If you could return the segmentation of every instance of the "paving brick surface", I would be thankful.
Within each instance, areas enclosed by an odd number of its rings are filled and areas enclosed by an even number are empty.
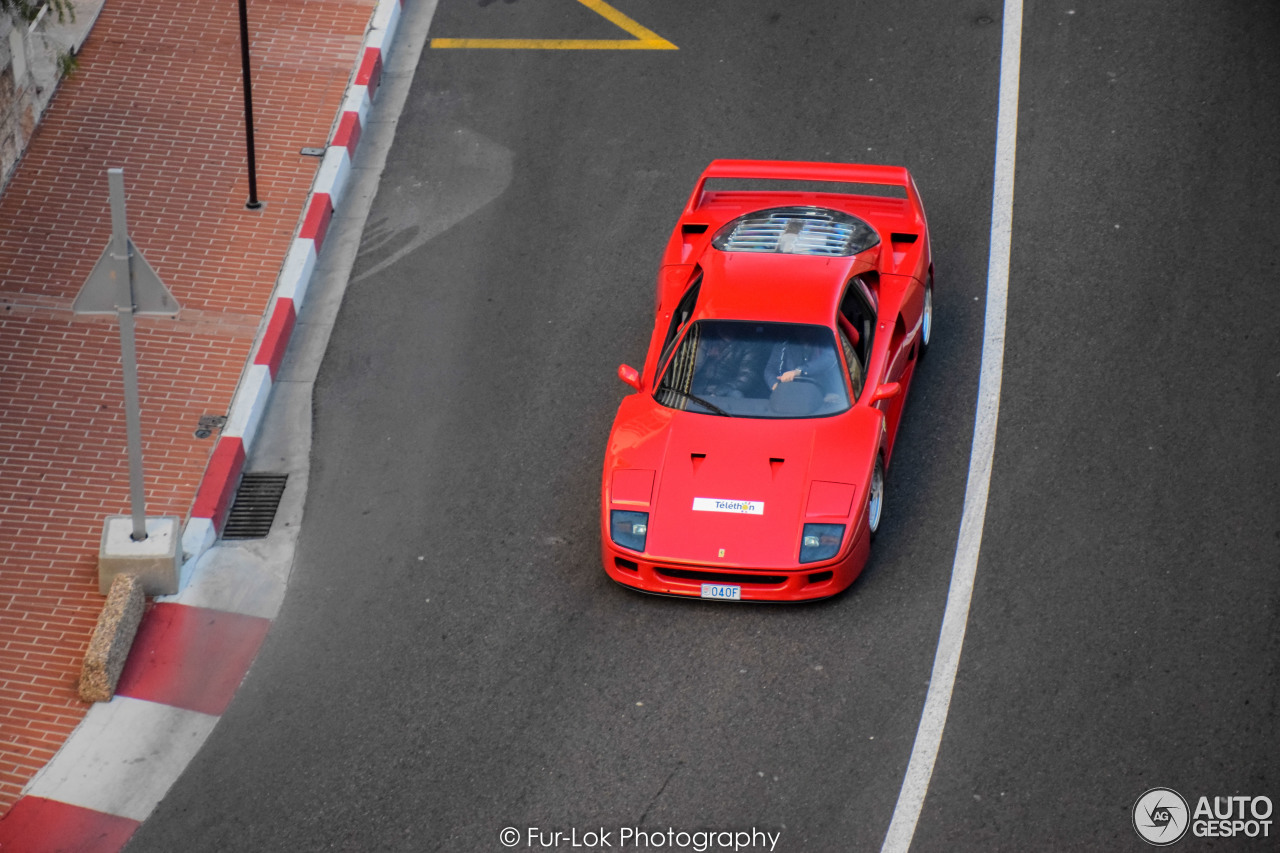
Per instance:
[[[22,162],[0,197],[0,814],[6,811],[88,710],[75,694],[79,667],[104,600],[97,587],[97,550],[105,515],[130,511],[118,329],[114,321],[73,319],[70,305],[111,235],[106,169],[124,168],[131,237],[183,307],[177,319],[139,318],[138,341],[147,513],[187,517],[215,439],[194,437],[201,415],[226,415],[320,162],[300,150],[325,146],[373,10],[375,0],[249,0],[259,196],[267,205],[255,213],[244,208],[248,195],[237,4],[157,3],[146,0],[108,0],[80,54],[76,75],[63,83]]]

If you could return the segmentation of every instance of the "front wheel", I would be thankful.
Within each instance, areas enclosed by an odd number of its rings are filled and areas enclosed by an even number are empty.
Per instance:
[[[878,457],[875,463],[867,503],[868,525],[871,536],[875,536],[880,525],[883,511],[884,489],[884,472],[882,460]]]

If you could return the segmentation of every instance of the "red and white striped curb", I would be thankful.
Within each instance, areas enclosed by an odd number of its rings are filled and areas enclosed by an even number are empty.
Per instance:
[[[184,587],[197,561],[219,536],[261,420],[326,235],[335,210],[339,207],[351,172],[351,163],[381,78],[385,51],[392,43],[400,18],[400,0],[380,0],[362,50],[357,72],[345,98],[331,143],[327,148],[298,232],[285,258],[264,327],[236,391],[228,418],[202,479],[181,541],[184,558],[181,582]]]
[[[154,604],[143,618],[112,702],[95,704],[61,749],[26,788],[24,794],[0,820],[0,853],[50,853],[67,850],[101,853],[118,852],[157,805],[205,741],[232,698],[264,640],[274,610],[232,594],[215,608],[165,601]],[[334,212],[341,206],[358,143],[381,78],[383,62],[400,22],[401,0],[379,0],[334,132],[312,188],[301,224],[284,261],[264,323],[234,395],[228,419],[199,486],[183,536],[182,588],[189,584],[199,562],[217,541],[260,425]]]

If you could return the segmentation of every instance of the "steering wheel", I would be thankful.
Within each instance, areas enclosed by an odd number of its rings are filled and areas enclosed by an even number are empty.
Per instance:
[[[816,378],[797,376],[787,383],[779,382],[772,391],[770,399],[770,410],[786,416],[805,416],[817,412],[821,406],[823,395],[821,383]],[[814,391],[801,391],[801,387],[811,387]]]

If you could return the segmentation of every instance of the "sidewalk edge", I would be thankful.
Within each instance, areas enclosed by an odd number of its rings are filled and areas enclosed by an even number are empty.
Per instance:
[[[197,491],[182,538],[183,562],[178,591],[187,585],[200,558],[218,539],[271,394],[272,386],[301,308],[333,215],[344,194],[361,133],[380,80],[384,47],[391,46],[401,15],[401,0],[378,0],[330,142],[307,201],[299,228],[283,263],[266,315],[236,390],[225,427],[220,436]]]

